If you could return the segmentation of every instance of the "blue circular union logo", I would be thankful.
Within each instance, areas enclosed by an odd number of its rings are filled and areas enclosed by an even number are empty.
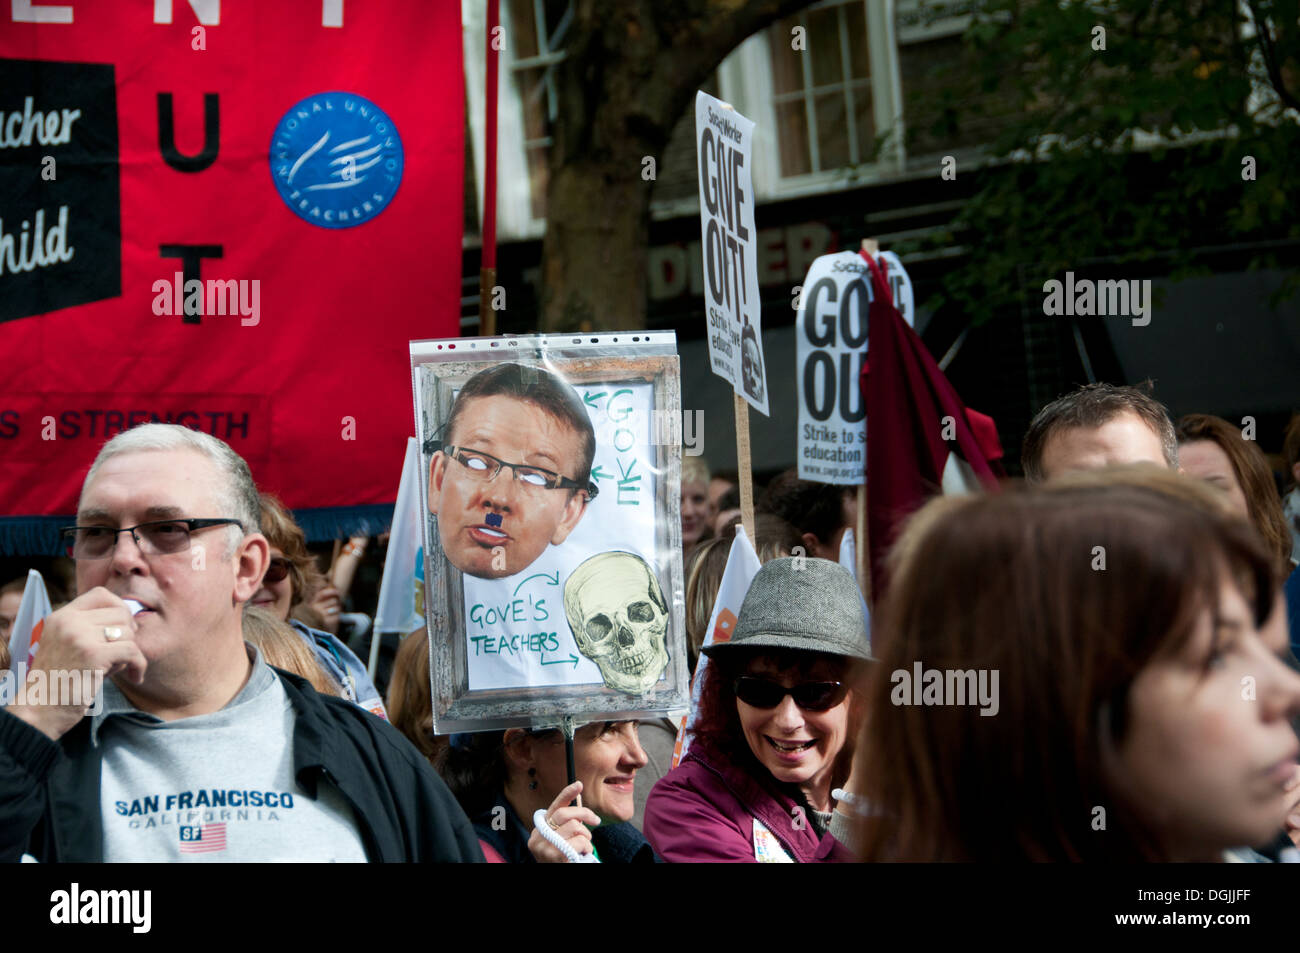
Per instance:
[[[275,127],[270,150],[270,165],[276,189],[289,208],[307,222],[326,228],[348,228],[366,223],[388,207],[400,184],[404,168],[404,154],[400,138],[392,119],[367,98],[351,93],[332,91],[309,96],[290,108]]]

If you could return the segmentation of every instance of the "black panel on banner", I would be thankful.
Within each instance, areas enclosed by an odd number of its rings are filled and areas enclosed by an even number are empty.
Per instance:
[[[119,152],[114,65],[0,59],[0,322],[119,296],[121,292],[121,253]]]

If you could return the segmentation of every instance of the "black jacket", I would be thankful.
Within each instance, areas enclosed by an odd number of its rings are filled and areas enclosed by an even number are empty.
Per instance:
[[[341,699],[318,695],[304,679],[276,669],[297,715],[293,740],[294,776],[305,793],[315,799],[319,782],[333,784],[353,808],[367,857],[372,862],[482,862],[482,853],[470,822],[446,786],[419,752],[393,726]],[[90,719],[86,717],[57,742],[11,714],[0,710],[0,861],[17,861],[26,852],[41,862],[101,862],[104,856],[100,792],[101,750],[90,743]]]

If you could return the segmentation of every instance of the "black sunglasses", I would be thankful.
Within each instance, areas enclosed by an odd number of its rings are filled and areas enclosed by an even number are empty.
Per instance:
[[[780,705],[786,695],[790,695],[797,706],[804,710],[818,712],[826,711],[840,704],[847,695],[849,688],[847,684],[838,681],[822,682],[805,682],[789,688],[773,680],[752,676],[740,676],[732,683],[736,697],[752,707],[763,709],[771,709]]]
[[[289,559],[282,557],[273,557],[270,562],[263,579],[264,584],[274,584],[282,581],[288,576],[291,564]]]

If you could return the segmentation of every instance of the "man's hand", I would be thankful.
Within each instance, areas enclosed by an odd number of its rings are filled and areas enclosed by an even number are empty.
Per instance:
[[[560,792],[547,810],[547,819],[559,835],[579,854],[589,854],[593,851],[589,826],[594,827],[600,825],[600,818],[591,809],[575,806],[566,806],[581,793],[582,781],[575,781]],[[529,838],[528,846],[537,861],[543,863],[563,863],[568,862],[561,851],[544,838],[535,827]]]
[[[147,661],[134,639],[138,626],[123,600],[103,587],[96,587],[45,618],[34,664],[27,677],[27,704],[9,706],[6,710],[29,723],[56,741],[83,719],[105,677],[124,672],[137,684],[143,681]],[[75,683],[77,690],[73,697],[56,697]]]

